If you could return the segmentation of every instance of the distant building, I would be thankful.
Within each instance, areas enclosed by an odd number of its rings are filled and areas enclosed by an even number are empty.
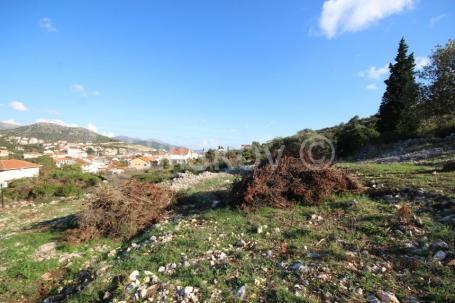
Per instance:
[[[0,160],[0,183],[1,183],[18,179],[35,177],[39,176],[40,165],[22,160],[13,159],[11,160]]]
[[[74,158],[78,158],[82,159],[87,158],[87,152],[78,148],[74,148],[68,147],[66,151],[68,156]]]
[[[33,152],[29,153],[24,153],[23,155],[24,159],[33,159],[41,157],[44,154]]]
[[[79,159],[78,164],[81,164],[81,167],[84,172],[93,173],[97,173],[101,171],[106,169],[107,167],[106,163],[100,160],[94,160],[89,162],[87,161],[80,160]],[[83,161],[84,163],[79,162],[79,161]]]
[[[56,165],[59,168],[63,167],[65,165],[71,165],[76,163],[75,159],[68,156],[65,156],[59,155],[53,158]]]
[[[185,148],[171,148],[169,152],[169,154],[168,159],[174,164],[183,164],[188,162],[189,160],[198,158],[200,155],[196,153],[189,149]]]
[[[8,157],[9,155],[9,151],[5,149],[0,149],[0,158]]]
[[[151,159],[150,159],[147,157],[138,157],[136,158],[135,158],[129,162],[129,167],[138,170],[142,170],[147,169],[151,167]]]
[[[252,145],[248,144],[243,144],[239,147],[243,150],[246,149],[251,149],[252,147]]]

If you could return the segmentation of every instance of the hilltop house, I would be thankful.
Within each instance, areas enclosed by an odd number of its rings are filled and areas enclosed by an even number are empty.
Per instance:
[[[41,165],[21,160],[11,159],[13,160],[0,160],[0,183],[1,183],[17,179],[35,177],[39,176],[39,172]]]
[[[185,148],[171,148],[169,152],[169,161],[174,164],[183,164],[188,162],[189,160],[198,158],[199,156],[198,154],[189,149]]]

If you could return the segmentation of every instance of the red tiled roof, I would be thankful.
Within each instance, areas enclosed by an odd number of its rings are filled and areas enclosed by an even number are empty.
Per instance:
[[[0,160],[0,171],[14,170],[18,169],[31,168],[37,168],[41,166],[37,164],[21,160],[13,159],[9,160]]]
[[[185,155],[189,153],[189,149],[185,148],[171,148],[170,150],[170,154],[177,155]]]

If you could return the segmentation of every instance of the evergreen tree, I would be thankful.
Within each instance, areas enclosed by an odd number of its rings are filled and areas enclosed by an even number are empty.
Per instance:
[[[418,86],[416,82],[414,69],[415,63],[413,54],[407,55],[408,47],[403,37],[399,44],[398,52],[394,64],[389,65],[390,74],[389,78],[385,80],[386,90],[383,96],[379,112],[378,128],[381,133],[397,133],[407,135],[414,133],[418,126],[418,120],[416,114],[416,107],[418,100]]]

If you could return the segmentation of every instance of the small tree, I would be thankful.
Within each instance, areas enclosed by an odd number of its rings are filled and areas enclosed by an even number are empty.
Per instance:
[[[389,64],[390,74],[389,78],[385,80],[386,90],[383,96],[379,111],[379,116],[378,127],[381,133],[397,133],[403,135],[413,134],[418,128],[419,122],[416,116],[416,108],[418,100],[418,86],[415,80],[415,63],[413,54],[407,55],[408,47],[403,37],[399,44],[398,52],[394,64]]]
[[[211,163],[213,163],[214,162],[216,157],[216,153],[213,149],[209,149],[205,154],[205,158]]]

